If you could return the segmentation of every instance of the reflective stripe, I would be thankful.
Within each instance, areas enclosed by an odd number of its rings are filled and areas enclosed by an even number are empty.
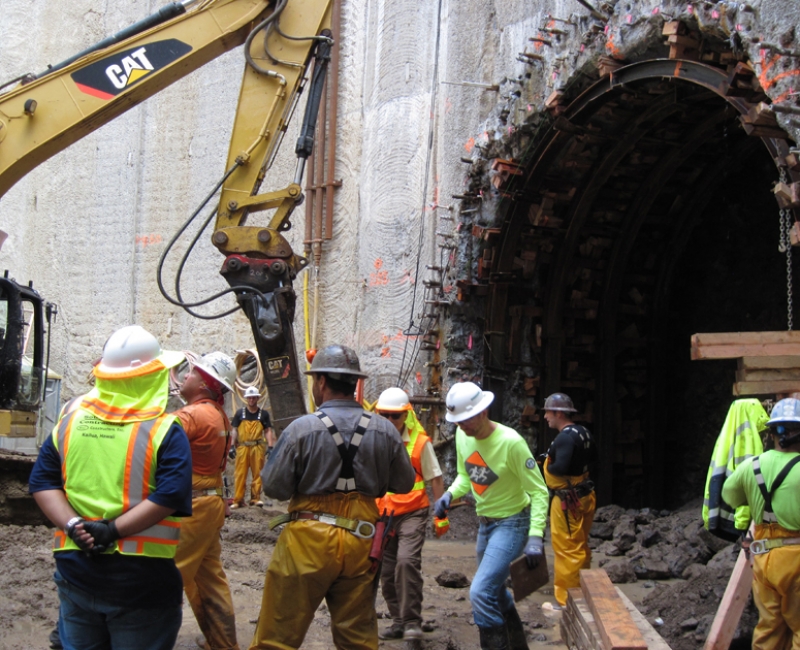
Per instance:
[[[160,407],[145,409],[121,408],[111,406],[97,399],[84,398],[81,404],[81,407],[91,412],[105,421],[112,422],[124,422],[132,418],[141,419],[149,419],[158,417],[163,411]]]
[[[149,483],[152,458],[152,435],[157,429],[157,425],[164,421],[164,417],[136,423],[130,438],[129,447],[126,463],[126,469],[123,481],[123,511],[129,510],[143,501],[149,493]]]

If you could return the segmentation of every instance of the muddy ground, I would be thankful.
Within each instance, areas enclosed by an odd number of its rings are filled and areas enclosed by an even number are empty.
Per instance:
[[[619,585],[676,650],[700,649],[735,560],[735,547],[709,552],[684,570],[684,578],[640,579],[645,555],[667,555],[655,544],[646,549],[634,542],[625,554],[608,546],[617,538],[606,541],[596,537],[592,544],[612,553],[596,552],[592,566],[623,567],[622,578],[633,582]],[[52,577],[54,566],[50,545],[53,531],[44,526],[21,526],[9,524],[0,526],[0,647],[7,650],[48,648],[47,638],[56,620],[58,603]],[[461,572],[469,579],[475,574],[474,543],[477,526],[474,509],[468,504],[451,511],[451,532],[442,539],[428,539],[423,553],[425,640],[415,647],[428,650],[478,649],[478,633],[472,620],[467,588],[449,588],[438,585],[435,578],[446,570]],[[233,512],[223,532],[224,564],[230,580],[237,617],[237,628],[240,646],[248,648],[261,604],[263,577],[277,536],[266,527],[270,517],[285,511],[286,503],[274,503],[263,508],[249,507]],[[549,610],[546,603],[553,601],[551,584],[517,604],[529,636],[530,648],[563,647],[558,626],[559,613]],[[665,531],[696,530],[692,521],[698,516],[693,507],[681,512],[650,515],[644,530],[661,528]],[[329,617],[324,603],[319,609],[302,647],[319,650],[331,648]],[[176,648],[194,648],[199,631],[189,607],[185,607],[183,624]],[[376,602],[379,619],[389,615],[380,594]],[[747,642],[750,627],[746,623],[738,634],[741,643]],[[403,642],[381,642],[381,648],[407,648]],[[552,573],[551,545],[546,544],[549,564]],[[600,510],[601,517],[622,511]],[[632,511],[616,519],[634,518]],[[391,621],[379,620],[380,629]],[[675,546],[675,539],[663,543]]]

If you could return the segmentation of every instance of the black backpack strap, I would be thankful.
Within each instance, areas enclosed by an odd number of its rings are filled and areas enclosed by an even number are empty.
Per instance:
[[[763,475],[761,471],[759,458],[758,456],[753,459],[753,468],[757,483],[760,490],[765,501],[764,517],[763,518],[765,522],[777,522],[772,507],[772,497],[794,467],[800,460],[800,455],[793,458],[785,465],[777,476],[771,488],[767,489]]]
[[[371,418],[371,414],[363,412],[349,445],[346,444],[339,430],[327,414],[320,410],[315,413],[332,436],[342,460],[342,467],[336,488],[337,491],[346,492],[355,491],[356,487],[353,465],[353,461]]]

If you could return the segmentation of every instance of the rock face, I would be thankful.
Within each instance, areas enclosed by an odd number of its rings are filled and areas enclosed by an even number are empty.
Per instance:
[[[701,503],[697,500],[672,513],[647,509],[627,511],[614,504],[597,509],[596,521],[590,536],[590,546],[613,558],[600,564],[613,582],[618,584],[644,580],[671,580],[670,585],[654,583],[654,589],[645,599],[642,611],[650,620],[663,619],[663,624],[656,628],[674,650],[696,650],[702,647],[738,556],[740,546],[717,538],[703,528],[700,516]],[[759,616],[750,598],[736,631],[734,642],[748,645]]]

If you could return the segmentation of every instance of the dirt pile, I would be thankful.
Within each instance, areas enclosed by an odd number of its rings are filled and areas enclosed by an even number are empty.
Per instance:
[[[641,610],[674,650],[694,650],[702,647],[730,577],[740,549],[738,544],[732,544],[715,537],[703,528],[701,513],[702,501],[696,500],[673,512],[648,510],[627,510],[613,505],[599,508],[591,534],[591,546],[599,553],[609,556],[598,563],[615,583],[627,583],[642,580],[645,586],[654,590],[644,598]],[[734,643],[750,644],[753,629],[759,617],[750,597],[734,637]],[[654,581],[680,578],[666,585]]]

